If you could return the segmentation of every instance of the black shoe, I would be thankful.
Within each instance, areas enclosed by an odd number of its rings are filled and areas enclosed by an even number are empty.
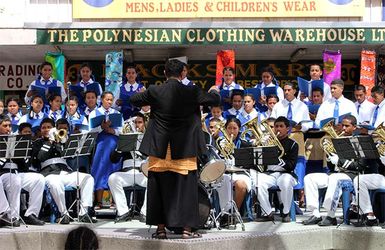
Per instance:
[[[79,216],[79,222],[86,223],[97,223],[97,220],[92,218],[92,217],[87,214],[83,214],[85,215]]]
[[[60,218],[58,219],[58,223],[61,224],[70,224],[70,219],[69,215],[66,214],[64,215]]]
[[[23,218],[26,224],[33,225],[44,225],[45,223],[44,221],[40,220],[33,214],[32,214],[28,216]]]
[[[315,225],[322,221],[322,217],[317,217],[313,215],[314,216],[312,216],[306,220],[302,221],[302,224],[305,225]]]
[[[336,218],[331,218],[333,217],[326,216],[323,220],[318,223],[319,226],[328,226],[337,225],[337,222]]]
[[[122,222],[130,221],[132,218],[131,219],[131,214],[129,210],[128,212],[127,212],[124,214],[120,216],[117,216],[115,220],[115,223]]]
[[[7,221],[9,221],[9,219],[6,213],[1,213],[0,216],[0,227],[8,226],[7,225]]]
[[[355,211],[350,209],[348,212],[348,216],[349,220],[354,219],[358,219],[359,217],[359,216],[358,212]]]
[[[225,228],[223,227],[228,227],[229,225],[229,215],[225,214],[223,215],[222,215],[219,222],[220,226],[220,227]]]
[[[363,224],[366,226],[370,227],[374,226],[378,226],[378,222],[377,218],[371,219],[367,219],[369,218],[365,215],[363,218]]]
[[[284,223],[292,222],[291,221],[291,219],[289,214],[283,214],[282,221]]]
[[[274,214],[272,211],[270,214],[266,216],[262,216],[255,219],[256,222],[263,222],[270,221],[274,221]]]

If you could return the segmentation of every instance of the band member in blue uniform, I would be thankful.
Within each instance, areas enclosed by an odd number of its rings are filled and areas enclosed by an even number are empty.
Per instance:
[[[118,137],[121,127],[111,127],[111,121],[107,118],[111,114],[118,113],[120,112],[112,108],[112,104],[114,98],[112,93],[107,91],[102,94],[101,99],[101,107],[97,108],[96,110],[92,111],[89,117],[91,128],[92,126],[92,119],[98,116],[105,116],[105,118],[101,125],[97,127],[92,129],[91,131],[100,132],[97,138],[96,144],[96,148],[91,169],[91,174],[95,179],[95,183],[96,199],[97,205],[94,209],[99,209],[102,205],[102,201],[103,191],[108,188],[108,178],[111,173],[118,171],[121,167],[121,163],[112,163],[110,160],[110,154],[114,151],[117,146]]]
[[[95,93],[98,93],[97,98],[97,102],[99,105],[101,100],[100,97],[103,91],[101,85],[93,79],[91,66],[87,63],[83,63],[80,67],[79,72],[80,72],[80,76],[81,78],[79,82],[74,85],[84,88],[84,92],[91,90],[95,91]],[[84,108],[85,104],[86,103],[79,103],[79,108]]]
[[[31,124],[33,132],[35,133],[40,125],[41,121],[45,118],[47,117],[45,113],[42,112],[44,105],[42,97],[38,96],[33,96],[31,99],[31,105],[30,110],[26,113],[28,114],[23,115],[19,121],[19,125],[26,122]]]
[[[29,105],[31,101],[31,97],[37,94],[38,93],[33,93],[36,92],[32,90],[33,86],[35,86],[47,89],[50,87],[60,87],[60,93],[62,97],[62,101],[64,101],[67,96],[66,92],[65,91],[64,86],[61,82],[57,80],[52,78],[52,72],[53,68],[50,62],[43,62],[40,67],[40,73],[37,79],[30,84],[25,96],[25,102],[28,106]],[[49,103],[45,103],[46,106]]]
[[[46,115],[46,116],[54,120],[55,122],[62,117],[63,110],[62,112],[61,108],[62,100],[61,101],[61,96],[57,94],[53,94],[48,97],[49,106],[50,107]]]
[[[69,131],[71,134],[83,132],[89,130],[87,118],[79,111],[78,104],[78,98],[75,96],[70,96],[67,101],[65,111],[63,115],[63,118],[67,119],[68,122],[70,126],[70,131]]]
[[[20,108],[19,101],[17,98],[12,98],[14,97],[7,99],[6,105],[7,107],[7,114],[11,121],[11,125],[13,126],[17,126],[22,115]],[[14,129],[12,132],[16,132]]]
[[[135,113],[139,111],[140,110],[136,107],[132,106],[129,102],[129,97],[138,92],[141,92],[145,90],[145,86],[141,84],[136,82],[137,75],[136,68],[133,66],[128,66],[126,70],[126,74],[127,82],[123,82],[120,87],[117,95],[116,98],[118,98],[115,103],[119,107],[124,119],[125,120],[129,118]]]
[[[88,119],[89,114],[98,107],[97,100],[97,95],[95,91],[90,90],[85,92],[84,101],[85,99],[85,106],[82,110],[81,108],[82,115],[83,113]]]
[[[271,68],[267,67],[263,69],[261,73],[262,77],[262,81],[254,87],[261,89],[261,95],[260,100],[256,100],[257,102],[256,104],[259,111],[265,111],[267,110],[266,103],[266,96],[264,92],[263,91],[265,87],[275,87],[276,91],[276,95],[278,96],[279,100],[283,100],[284,98],[284,94],[283,90],[279,85],[279,84],[276,79]]]

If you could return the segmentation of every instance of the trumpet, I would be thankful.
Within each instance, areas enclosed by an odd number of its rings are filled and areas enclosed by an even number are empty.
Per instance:
[[[49,132],[49,139],[58,143],[65,143],[67,141],[68,137],[67,138],[68,133],[66,129],[61,129],[59,130],[55,128],[51,128]]]
[[[377,145],[377,149],[380,156],[385,156],[385,128],[384,123],[382,123],[373,131],[372,135],[376,140],[378,144]]]
[[[217,147],[220,152],[221,155],[226,159],[231,159],[233,153],[235,148],[235,145],[233,141],[233,135],[231,135],[229,136],[224,126],[224,123],[222,122],[216,125],[220,132],[222,132],[223,136],[223,138],[219,137],[216,141]]]
[[[254,146],[258,146],[267,147],[276,146],[279,148],[280,152],[279,158],[281,158],[284,154],[284,149],[277,136],[268,124],[267,119],[261,121],[260,125],[264,128],[264,133],[261,129],[258,124],[258,117],[257,117],[253,119],[244,124],[246,128],[246,130],[241,134],[241,138],[245,140],[246,134],[251,133],[255,138],[257,140]]]

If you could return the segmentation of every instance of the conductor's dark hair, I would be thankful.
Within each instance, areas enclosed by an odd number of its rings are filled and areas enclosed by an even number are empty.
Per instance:
[[[184,67],[183,63],[176,59],[173,59],[166,61],[165,66],[165,74],[167,78],[172,77],[180,77]]]
[[[56,123],[56,127],[57,129],[59,125],[64,124],[66,125],[69,130],[69,128],[70,126],[68,121],[66,120],[68,119],[62,118],[61,118],[57,120]]]
[[[289,121],[286,117],[282,116],[281,116],[277,118],[274,123],[275,124],[279,122],[283,122],[287,128],[288,127],[290,126],[290,122]]]
[[[95,250],[99,249],[99,244],[97,236],[94,231],[89,228],[85,226],[81,226],[69,232],[65,245],[65,250]]]

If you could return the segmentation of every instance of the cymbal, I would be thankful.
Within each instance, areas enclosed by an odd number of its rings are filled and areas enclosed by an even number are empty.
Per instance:
[[[237,172],[244,171],[244,169],[238,167],[232,166],[226,166],[226,170],[224,171],[229,172]]]

